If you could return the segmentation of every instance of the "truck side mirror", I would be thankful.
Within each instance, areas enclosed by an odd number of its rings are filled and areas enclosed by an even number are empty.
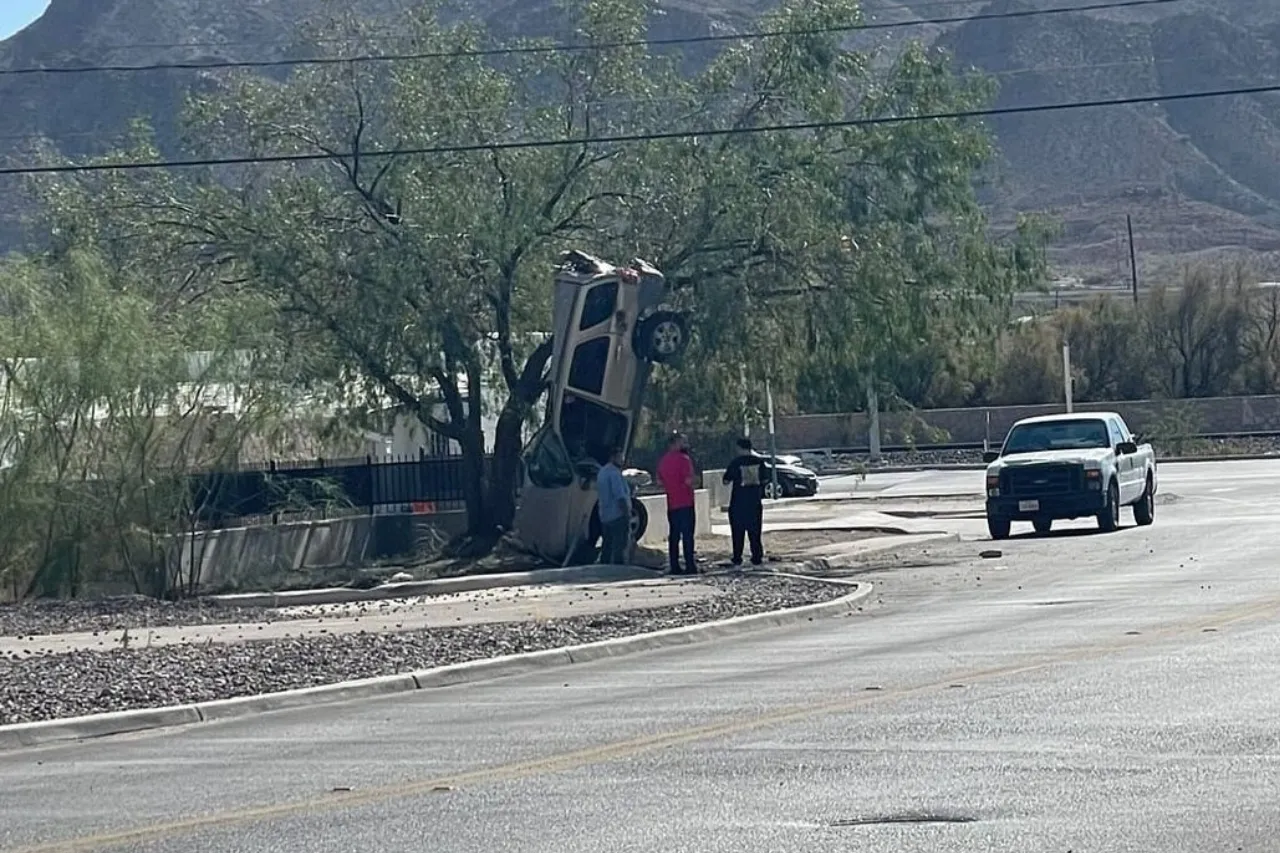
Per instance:
[[[1129,455],[1137,453],[1137,445],[1131,441],[1126,441],[1116,444],[1116,453],[1120,455]]]
[[[1000,456],[1000,451],[985,451],[982,455],[983,462],[988,464],[997,460]]]

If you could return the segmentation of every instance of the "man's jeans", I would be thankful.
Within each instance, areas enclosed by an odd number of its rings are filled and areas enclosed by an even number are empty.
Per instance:
[[[606,565],[628,565],[628,548],[631,531],[630,518],[624,517],[606,522],[602,522],[602,539],[600,563]]]
[[[696,520],[694,507],[686,507],[668,511],[669,535],[669,553],[670,569],[673,574],[681,573],[679,555],[681,542],[683,542],[686,571],[689,575],[697,573],[697,569],[694,552],[694,539]]]

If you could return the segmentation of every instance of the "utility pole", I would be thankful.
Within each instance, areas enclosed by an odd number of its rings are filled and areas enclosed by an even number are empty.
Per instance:
[[[1126,217],[1128,240],[1132,288],[1132,295],[1135,306],[1138,304],[1138,276],[1136,266],[1136,257],[1132,221],[1131,215],[1127,214]]]
[[[1069,414],[1073,412],[1073,396],[1070,353],[1069,343],[1064,340],[1062,352],[1063,366],[1064,395],[1065,399],[1066,411]]]
[[[770,458],[770,466],[772,486],[772,495],[776,501],[780,493],[778,487],[776,441],[774,407],[770,381],[766,378],[766,388],[768,427],[768,435]]]
[[[745,439],[750,437],[749,395],[745,368],[744,364],[740,363],[740,378],[741,392],[740,399],[743,417],[743,430],[742,435]]]
[[[880,460],[881,451],[880,414],[879,410],[878,395],[873,374],[868,374],[867,381],[867,406],[869,429],[869,455],[872,462]]]

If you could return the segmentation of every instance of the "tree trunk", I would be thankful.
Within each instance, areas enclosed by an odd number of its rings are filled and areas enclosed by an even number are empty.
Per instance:
[[[488,496],[495,523],[505,530],[511,530],[514,524],[518,490],[521,485],[521,455],[523,448],[523,429],[544,389],[544,373],[552,351],[552,342],[547,338],[531,353],[508,390],[509,394],[497,421]]]
[[[487,500],[486,477],[486,464],[483,432],[468,430],[461,441],[462,454],[461,458],[465,506],[467,515],[467,538],[483,540],[493,538],[495,523]]]
[[[522,441],[522,427],[525,419],[522,412],[514,403],[514,398],[508,400],[497,421],[491,467],[488,485],[488,501],[494,524],[504,530],[511,530],[515,519],[517,491],[520,485]]]
[[[464,485],[468,523],[468,536],[479,546],[496,539],[501,531],[510,530],[514,524],[517,494],[520,483],[524,425],[543,390],[543,374],[553,346],[549,340],[540,344],[528,358],[509,392],[496,423],[492,462],[486,461],[484,433],[480,416],[479,372],[469,379],[476,392],[468,394],[468,406],[461,444],[463,453]]]

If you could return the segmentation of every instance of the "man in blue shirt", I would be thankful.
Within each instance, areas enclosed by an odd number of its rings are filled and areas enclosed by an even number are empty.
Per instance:
[[[602,539],[600,563],[610,565],[627,565],[630,534],[631,497],[630,488],[621,473],[622,453],[621,448],[613,448],[608,463],[601,467],[597,475],[597,489],[598,511],[602,529]]]

